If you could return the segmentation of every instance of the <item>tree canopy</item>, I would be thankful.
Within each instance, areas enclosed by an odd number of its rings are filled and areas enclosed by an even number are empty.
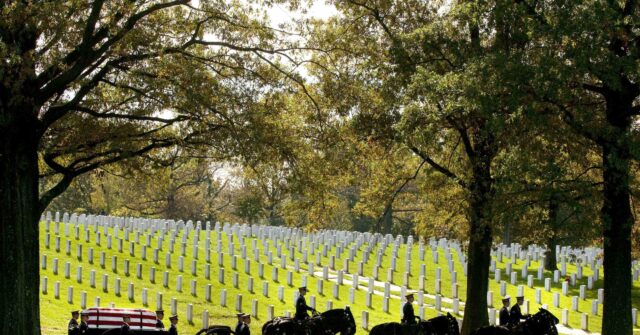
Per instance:
[[[496,241],[544,244],[553,252],[556,244],[596,245],[604,247],[605,292],[602,334],[631,335],[630,309],[631,254],[639,255],[640,226],[635,219],[638,190],[638,119],[640,112],[638,5],[633,1],[413,1],[346,0],[328,2],[337,13],[323,20],[301,15],[313,1],[75,1],[50,2],[7,1],[0,4],[0,219],[0,288],[15,304],[0,307],[3,323],[14,334],[39,334],[39,319],[29,312],[38,306],[37,219],[45,208],[184,219],[235,221],[314,228],[333,228],[457,238],[465,241],[469,275],[465,313],[462,334],[487,324],[486,299],[491,246]],[[292,21],[275,26],[268,9],[274,3],[294,13]],[[547,269],[556,268],[550,252]]]

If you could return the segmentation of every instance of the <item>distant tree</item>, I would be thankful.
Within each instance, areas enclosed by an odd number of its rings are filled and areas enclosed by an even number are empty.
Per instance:
[[[513,145],[508,155],[501,156],[500,168],[495,174],[499,212],[496,218],[498,222],[497,231],[503,243],[509,244],[514,241],[524,244],[534,243],[548,246],[544,265],[547,270],[557,270],[555,254],[556,244],[580,246],[597,244],[601,235],[597,228],[599,220],[596,209],[601,199],[600,195],[602,182],[600,175],[601,167],[597,159],[596,147],[587,145],[579,136],[573,135],[571,131],[558,115],[539,115],[540,110],[531,109],[527,116],[529,120],[519,136],[512,139]]]

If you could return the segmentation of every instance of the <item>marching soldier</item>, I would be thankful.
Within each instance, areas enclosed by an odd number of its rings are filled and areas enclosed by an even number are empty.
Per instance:
[[[313,308],[309,307],[306,303],[304,296],[306,294],[307,290],[306,286],[299,288],[299,292],[300,294],[297,300],[296,299],[295,309],[296,307],[295,318],[297,320],[304,320],[308,318],[309,316],[307,312],[307,311],[311,311],[315,312],[316,310]]]
[[[250,327],[249,327],[251,319],[249,314],[244,314],[242,317],[243,326],[240,333],[235,335],[250,335]]]
[[[126,315],[124,316],[123,317],[123,323],[121,326],[120,331],[120,335],[129,335],[130,333],[130,325],[129,327],[130,320],[130,316]]]
[[[81,315],[81,320],[79,328],[79,334],[85,334],[88,330],[88,324],[89,314],[85,312],[82,312]]]
[[[178,322],[178,316],[176,315],[172,315],[169,319],[171,324],[169,330],[169,335],[178,335],[177,328],[176,326]]]
[[[242,332],[243,324],[244,326],[243,320],[243,316],[246,314],[244,313],[237,313],[236,315],[238,320],[234,333],[237,335],[238,335]]]
[[[77,335],[79,331],[79,326],[78,321],[79,315],[79,311],[76,310],[71,312],[72,317],[68,325],[68,335]]]
[[[412,305],[413,300],[414,302],[414,297],[413,293],[409,293],[405,296],[407,301],[406,302],[403,307],[403,316],[401,322],[401,323],[409,325],[413,325],[417,324],[413,306]]]
[[[156,322],[156,328],[159,329],[163,330],[165,329],[164,325],[162,321],[164,317],[164,311],[161,309],[157,310],[156,311],[156,317],[157,321]]]
[[[501,326],[509,326],[511,322],[510,321],[510,314],[509,310],[510,302],[510,296],[508,295],[504,297],[503,297],[502,301],[503,305],[499,312],[499,322]]]
[[[510,315],[510,320],[512,325],[516,325],[520,323],[520,320],[524,318],[524,316],[521,312],[521,310],[520,306],[523,304],[524,300],[524,296],[521,295],[516,297],[517,301],[515,305],[511,308]]]

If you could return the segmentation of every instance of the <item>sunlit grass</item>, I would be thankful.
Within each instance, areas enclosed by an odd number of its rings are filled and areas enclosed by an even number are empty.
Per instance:
[[[134,243],[135,234],[129,233],[130,241],[123,241],[123,251],[118,253],[115,237],[110,250],[103,235],[100,247],[96,243],[95,233],[91,230],[89,243],[84,243],[84,232],[76,239],[72,228],[67,239],[62,224],[60,229],[61,247],[59,252],[55,251],[55,235],[51,224],[50,247],[46,249],[44,241],[46,236],[44,225],[41,225],[41,254],[47,255],[47,268],[41,271],[41,277],[48,277],[48,294],[41,294],[41,315],[44,334],[65,334],[70,310],[80,309],[80,293],[86,290],[88,307],[94,306],[95,297],[100,296],[102,306],[113,304],[118,307],[144,307],[155,311],[157,292],[163,292],[163,309],[169,314],[171,298],[176,298],[178,313],[182,318],[179,327],[181,334],[194,334],[201,328],[203,311],[208,310],[211,324],[234,325],[236,294],[242,294],[242,310],[250,314],[252,300],[258,300],[258,316],[251,324],[252,334],[259,334],[261,326],[267,319],[267,305],[274,305],[274,315],[284,315],[286,310],[293,313],[293,299],[303,275],[307,275],[308,297],[315,296],[317,310],[325,310],[328,300],[333,301],[333,309],[351,305],[356,322],[360,327],[362,310],[369,311],[369,326],[384,322],[400,320],[401,302],[397,299],[390,299],[388,314],[382,311],[383,297],[373,294],[372,309],[365,306],[366,288],[355,291],[355,304],[349,304],[349,285],[341,285],[338,299],[333,298],[331,281],[324,282],[324,295],[317,294],[316,283],[323,276],[309,277],[307,264],[302,264],[302,253],[296,248],[294,258],[300,261],[300,272],[293,271],[294,262],[283,247],[283,252],[287,257],[287,266],[293,273],[293,285],[287,285],[287,270],[279,269],[277,282],[272,282],[272,269],[281,265],[274,242],[270,242],[269,247],[273,254],[273,264],[269,265],[261,241],[255,243],[260,250],[259,260],[264,266],[264,278],[258,278],[258,262],[255,262],[251,239],[246,239],[246,255],[251,261],[250,272],[254,280],[253,294],[247,291],[249,275],[245,274],[240,243],[234,237],[234,249],[238,259],[236,271],[232,270],[226,235],[222,234],[222,251],[224,255],[224,284],[218,283],[217,233],[210,232],[211,243],[210,280],[205,279],[205,232],[201,230],[196,275],[191,275],[192,248],[195,232],[189,233],[184,263],[184,272],[177,271],[183,231],[176,238],[170,268],[165,267],[165,256],[169,249],[169,235],[165,236],[157,265],[153,261],[153,250],[157,245],[157,234],[153,238],[145,261],[141,257],[141,247],[147,240],[141,235],[140,244]],[[448,271],[443,249],[439,250],[439,264],[434,264],[429,246],[425,246],[425,262],[419,262],[419,247],[416,242],[412,249],[411,275],[408,289],[417,290],[421,263],[426,265],[425,290],[429,295],[434,293],[436,268],[440,267],[442,275],[442,296],[451,297],[451,275]],[[542,302],[548,305],[550,311],[560,318],[561,310],[552,306],[552,293],[561,291],[561,283],[553,284],[551,292],[544,291],[544,282],[534,280],[534,288],[526,287],[526,278],[518,281],[525,289],[525,298],[530,301],[530,311],[536,311],[540,305],[535,304],[535,287],[542,287]],[[401,287],[405,268],[406,244],[399,248],[393,283]],[[466,278],[456,254],[452,252],[459,285],[458,293],[460,300],[465,301]],[[572,295],[578,295],[579,285],[585,284],[591,269],[583,268],[583,280],[570,289],[569,296],[561,296],[560,305],[570,309]],[[597,288],[602,286],[602,277],[587,294],[587,299],[580,301],[579,311],[590,313],[591,299],[597,298]],[[385,251],[378,279],[384,283],[387,279],[387,269],[390,265],[393,248],[391,244]],[[363,276],[371,276],[376,262],[377,246],[363,267]],[[500,304],[500,286],[491,277],[490,290],[494,292],[494,307]],[[599,331],[602,317],[589,315],[589,330]],[[425,296],[425,304],[432,306],[425,309],[425,318],[433,317],[438,314],[433,308],[434,300]],[[640,307],[640,283],[635,282],[632,294],[634,307]],[[366,244],[357,253],[354,262],[350,262],[350,272],[356,272]],[[570,312],[569,326],[580,328],[580,313]],[[345,249],[335,263],[336,270],[343,268],[343,259],[349,256],[349,247]],[[188,304],[193,304],[193,323],[187,323],[186,313]],[[90,269],[96,270],[96,288],[89,287]],[[205,300],[205,284],[212,284],[211,303]],[[76,269],[79,264],[83,266],[82,283],[76,283]],[[108,291],[102,291],[101,284],[103,273],[109,276]],[[133,301],[127,298],[128,283],[133,283],[135,290]],[[320,262],[328,266],[330,256],[337,252],[334,246]],[[56,281],[60,282],[60,299],[54,299],[53,288]],[[70,285],[74,287],[73,303],[67,303],[67,289]],[[148,288],[148,306],[142,306],[142,288]],[[111,272],[111,257],[117,255],[118,273]],[[227,305],[220,306],[221,289],[227,290]],[[67,261],[71,263],[71,273],[68,279],[64,277],[64,265]],[[121,291],[118,297],[114,291],[116,277],[121,278]],[[183,276],[182,292],[175,291],[178,274]],[[190,295],[190,281],[197,280],[197,291],[195,296]],[[507,283],[507,293],[515,297],[518,287]],[[135,278],[136,263],[142,264],[142,279]],[[269,283],[269,297],[262,296],[262,286],[265,281]],[[55,257],[59,262],[58,275],[52,273],[52,262]],[[148,281],[151,267],[156,269],[155,284]],[[124,259],[130,260],[130,272],[128,276],[124,274]],[[278,301],[278,286],[284,286],[284,301]],[[162,278],[165,271],[169,273],[169,286],[164,288]],[[100,251],[105,253],[105,268],[99,267]],[[233,272],[238,272],[238,288],[232,287]],[[88,262],[89,246],[94,249],[93,265]],[[79,243],[83,245],[81,261],[76,254],[76,247]],[[538,264],[532,261],[528,271],[535,275]],[[512,268],[519,273],[524,261],[518,261]],[[129,256],[129,243],[135,244],[135,256]],[[66,240],[71,241],[71,254],[65,254]],[[568,273],[575,271],[574,265],[567,265]],[[314,266],[316,272],[322,272],[322,266]],[[442,303],[443,308],[451,309],[451,304]],[[506,263],[498,263],[498,267],[504,269]],[[545,272],[544,277],[553,277],[552,273]],[[315,262],[315,256],[310,256],[309,261]],[[367,332],[359,327],[358,333]],[[125,235],[120,231],[119,235],[122,239]],[[315,253],[323,253],[319,247]],[[360,285],[366,285],[366,281],[362,280]]]

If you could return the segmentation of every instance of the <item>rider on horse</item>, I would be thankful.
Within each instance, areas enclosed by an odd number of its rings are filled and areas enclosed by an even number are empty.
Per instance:
[[[524,295],[520,295],[516,297],[517,301],[517,303],[512,307],[510,311],[510,315],[509,319],[510,319],[511,326],[515,326],[519,324],[522,321],[520,320],[525,318],[525,315],[522,314],[520,306],[522,306],[524,302]]]
[[[402,325],[403,324],[410,325],[415,325],[417,324],[415,315],[412,303],[414,300],[414,295],[413,293],[409,293],[405,296],[407,301],[406,302],[403,307],[403,316],[401,320]]]
[[[295,315],[295,319],[300,321],[309,318],[307,311],[311,311],[315,312],[317,311],[313,308],[307,305],[304,296],[306,294],[307,290],[306,286],[304,286],[299,288],[299,296],[296,301],[295,307],[296,309]]]

